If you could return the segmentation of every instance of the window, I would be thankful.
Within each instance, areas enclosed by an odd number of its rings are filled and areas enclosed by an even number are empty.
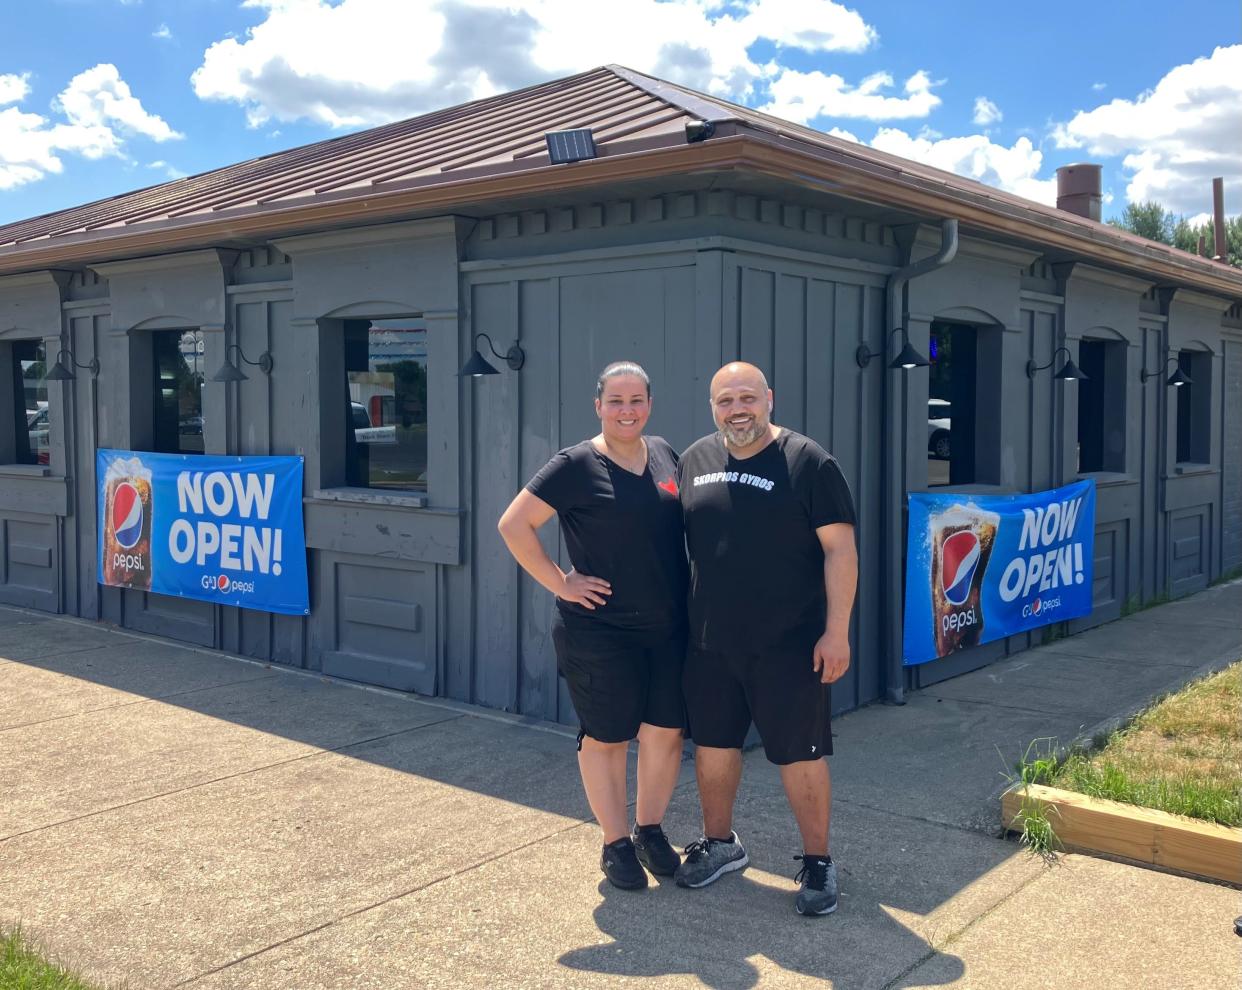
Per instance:
[[[1078,472],[1124,472],[1126,468],[1126,345],[1124,341],[1083,339],[1079,347],[1079,366],[1087,378],[1067,387],[1078,388],[1077,440],[1078,444]]]
[[[960,324],[934,323],[931,328],[928,422],[928,486],[984,484],[999,484],[1001,404],[1000,377],[994,370],[1001,366],[1002,335],[998,329]]]
[[[49,437],[49,408],[46,378],[45,345],[43,340],[18,340],[12,344],[13,392],[16,404],[16,421],[14,462],[21,464],[48,464],[50,448]]]
[[[1205,351],[1181,350],[1178,354],[1178,366],[1191,382],[1175,388],[1177,409],[1177,435],[1176,458],[1178,463],[1210,464],[1211,458],[1211,410],[1210,406],[1212,369],[1211,354]]]
[[[205,340],[201,331],[156,331],[152,335],[154,377],[153,436],[153,450],[157,452],[195,454],[204,453],[202,389],[205,375]]]
[[[427,492],[428,439],[427,394],[427,350],[426,329],[421,320],[408,318],[367,321],[346,321],[344,328],[344,367],[348,398],[346,441],[346,483],[351,486],[392,490]]]

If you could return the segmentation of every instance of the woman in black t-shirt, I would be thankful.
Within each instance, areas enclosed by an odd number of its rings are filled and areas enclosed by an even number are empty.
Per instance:
[[[633,362],[617,362],[605,368],[597,383],[596,412],[601,422],[600,434],[557,453],[514,499],[499,521],[499,531],[519,565],[557,597],[552,634],[560,672],[565,678],[580,723],[579,764],[587,798],[605,836],[601,867],[613,885],[632,890],[648,885],[643,866],[659,875],[672,875],[681,861],[660,827],[677,778],[681,758],[684,711],[680,681],[684,654],[687,566],[677,483],[677,455],[663,438],[642,436],[651,411],[650,381],[645,371]],[[566,574],[546,553],[535,532],[556,513],[573,567]],[[626,765],[628,742],[639,740],[637,819],[631,834],[627,812]]]

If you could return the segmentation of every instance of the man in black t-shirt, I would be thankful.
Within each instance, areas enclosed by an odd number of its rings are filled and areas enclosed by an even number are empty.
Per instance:
[[[825,756],[832,753],[830,685],[844,674],[850,664],[849,625],[857,581],[854,502],[836,461],[811,439],[770,423],[773,396],[760,369],[739,361],[722,367],[711,382],[711,406],[719,431],[692,444],[681,457],[678,481],[690,558],[689,645],[683,681],[704,819],[704,837],[687,848],[687,858],[675,876],[682,887],[703,887],[749,861],[732,827],[733,807],[741,775],[741,748],[753,719],[769,760],[777,765],[804,842],[796,911],[809,915],[830,914],[837,906],[836,871],[828,852],[831,787]]]

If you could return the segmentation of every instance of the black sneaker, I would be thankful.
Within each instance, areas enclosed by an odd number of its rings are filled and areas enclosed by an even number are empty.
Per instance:
[[[803,866],[794,880],[802,884],[795,902],[795,907],[798,914],[808,916],[819,916],[833,913],[838,907],[838,887],[836,865],[830,859],[818,856],[802,855],[793,858],[802,861]]]
[[[632,839],[628,836],[602,847],[601,868],[612,885],[621,889],[633,890],[646,888],[648,884],[647,875],[638,859]]]
[[[639,861],[652,873],[659,876],[672,876],[681,864],[681,857],[670,844],[660,824],[644,826],[635,826],[632,839]]]
[[[749,864],[748,856],[735,831],[731,832],[730,841],[724,842],[704,837],[690,844],[685,848],[686,858],[676,872],[676,882],[679,887],[702,888],[714,882],[725,873],[742,869]]]

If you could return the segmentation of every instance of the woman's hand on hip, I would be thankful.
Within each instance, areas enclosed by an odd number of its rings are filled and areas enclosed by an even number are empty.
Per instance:
[[[558,598],[575,603],[592,610],[598,605],[606,605],[606,596],[611,595],[611,587],[609,582],[603,579],[582,574],[573,569],[564,576],[562,589],[556,594]]]

